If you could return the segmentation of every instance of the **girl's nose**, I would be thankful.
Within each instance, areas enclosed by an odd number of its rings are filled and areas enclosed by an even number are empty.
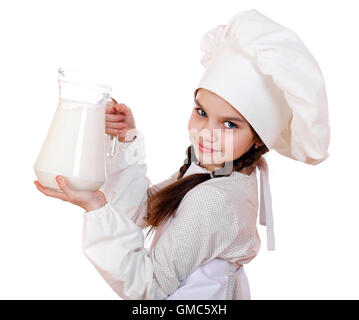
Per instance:
[[[212,144],[216,142],[220,139],[221,131],[221,130],[216,128],[212,128],[204,127],[199,133],[200,141],[203,145],[203,141],[204,142],[208,144]]]

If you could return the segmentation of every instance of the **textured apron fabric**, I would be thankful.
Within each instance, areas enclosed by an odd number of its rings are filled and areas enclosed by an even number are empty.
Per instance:
[[[166,298],[166,300],[241,300],[250,299],[250,291],[248,279],[244,271],[243,264],[238,268],[224,259],[216,258],[199,267],[185,279],[181,281],[178,289]],[[209,173],[209,171],[193,162],[184,175],[184,177],[196,173]],[[151,244],[150,251],[154,247],[170,220],[157,230]],[[156,186],[156,189],[150,192],[156,191],[175,181],[177,174],[173,174],[171,178]]]
[[[260,241],[256,226],[258,209],[256,169],[249,176],[235,171],[228,177],[213,178],[196,186],[185,195],[175,213],[155,234],[150,250],[144,247],[144,234],[147,197],[176,179],[177,172],[162,183],[150,186],[150,181],[146,175],[146,166],[144,162],[143,142],[141,135],[132,143],[118,143],[115,157],[107,160],[107,178],[100,190],[105,194],[108,204],[95,210],[83,213],[83,252],[104,279],[117,294],[124,299],[178,299],[182,296],[186,299],[196,296],[196,292],[201,292],[201,299],[250,299],[248,280],[241,266],[251,261],[259,253]],[[186,173],[187,175],[205,170],[193,162]],[[143,159],[135,162],[128,161],[128,154],[137,153]]]

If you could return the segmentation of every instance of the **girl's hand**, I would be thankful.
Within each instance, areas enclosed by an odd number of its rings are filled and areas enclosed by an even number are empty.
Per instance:
[[[136,128],[135,121],[130,108],[126,105],[122,103],[118,104],[116,100],[112,98],[112,101],[107,103],[106,110],[106,133],[113,136],[117,136],[120,142],[129,142],[133,141],[136,134]]]
[[[60,192],[53,189],[44,187],[36,180],[34,183],[39,191],[48,196],[61,199],[61,200],[69,202],[82,208],[86,210],[86,212],[94,210],[102,207],[107,204],[106,198],[103,192],[99,191],[78,191],[71,189],[66,181],[65,177],[60,175],[55,178],[60,188],[64,192]]]

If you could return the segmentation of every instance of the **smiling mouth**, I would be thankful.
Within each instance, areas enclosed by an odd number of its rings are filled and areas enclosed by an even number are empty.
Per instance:
[[[209,153],[218,152],[212,148],[207,148],[205,147],[201,144],[199,144],[199,150],[202,152]]]

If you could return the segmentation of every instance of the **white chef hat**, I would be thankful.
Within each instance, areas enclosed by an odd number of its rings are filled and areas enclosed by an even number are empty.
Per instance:
[[[201,62],[206,69],[195,91],[195,96],[199,88],[204,88],[213,92],[224,99],[243,115],[257,133],[269,150],[273,149],[282,155],[312,165],[317,165],[329,156],[328,149],[330,137],[330,130],[328,116],[328,105],[324,80],[318,64],[304,44],[294,32],[270,19],[256,10],[239,11],[226,25],[219,25],[206,33],[201,41],[201,48],[204,53]],[[261,176],[260,224],[267,225],[267,245],[269,250],[274,250],[274,236],[271,197],[268,178],[268,166],[263,156],[259,165]]]

